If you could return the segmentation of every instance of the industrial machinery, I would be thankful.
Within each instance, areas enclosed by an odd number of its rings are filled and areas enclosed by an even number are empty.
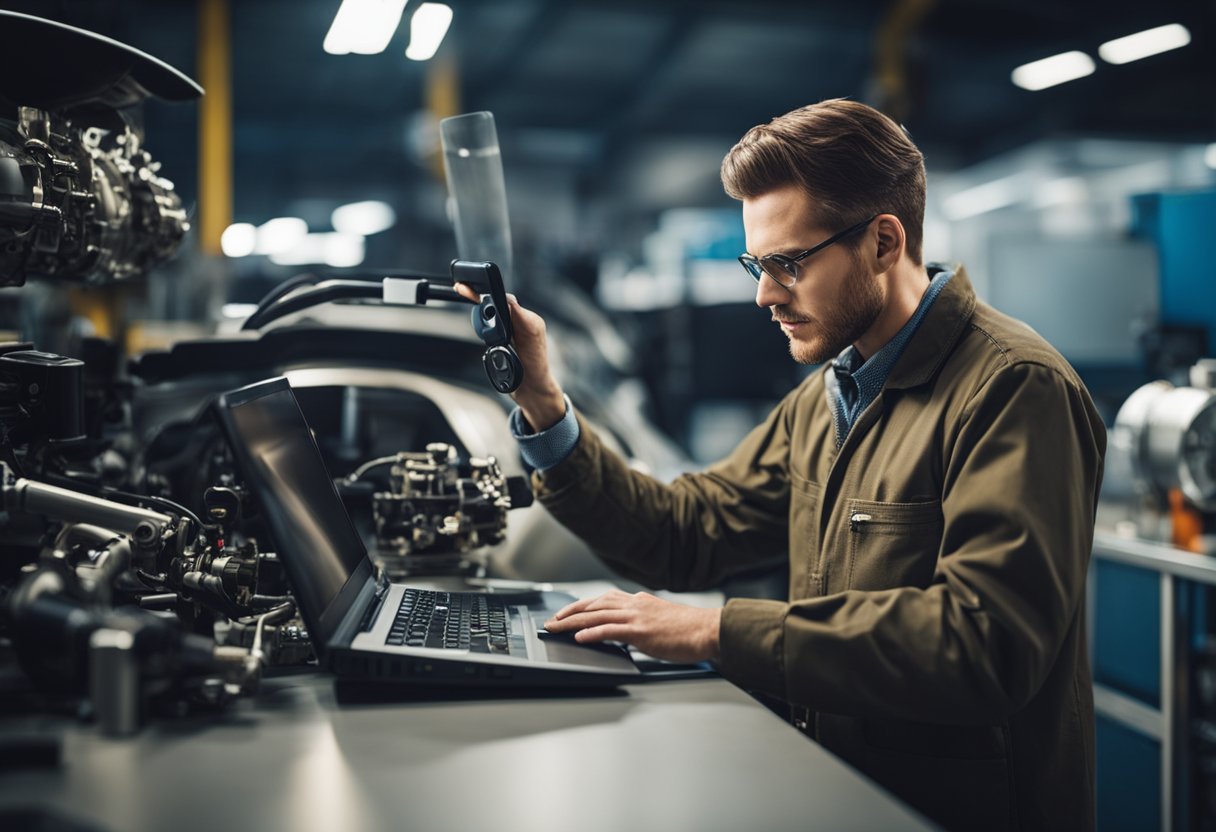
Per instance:
[[[493,556],[511,550],[493,571],[507,578],[586,579],[610,574],[532,503],[525,471],[506,424],[506,394],[522,382],[502,277],[488,254],[510,258],[503,203],[464,241],[484,236],[499,247],[453,263],[447,278],[399,274],[294,278],[269,293],[237,338],[202,338],[138,357],[118,380],[119,348],[95,349],[86,360],[44,352],[28,341],[0,345],[0,662],[19,662],[40,702],[68,713],[93,715],[103,732],[129,735],[153,715],[217,708],[256,688],[266,666],[311,662],[313,650],[257,505],[243,488],[230,452],[211,420],[210,402],[227,390],[277,375],[289,377],[352,518],[379,567],[393,575],[483,577]],[[137,279],[175,253],[190,225],[179,197],[146,150],[136,107],[151,96],[179,102],[202,94],[194,82],[148,55],[97,35],[24,15],[0,11],[0,288],[38,280],[87,288]],[[657,460],[672,474],[683,460],[636,416],[619,419],[576,377],[569,386],[581,409],[625,455]],[[470,311],[451,285],[458,279],[481,295]],[[628,414],[637,414],[637,394],[624,391]],[[453,134],[444,139],[459,151],[465,139]],[[464,191],[477,193],[475,178],[464,177]]]
[[[1190,386],[1177,386],[1161,379],[1137,389],[1120,407],[1110,439],[1112,464],[1127,466],[1139,503],[1138,534],[1150,538],[1166,536],[1182,548],[1210,553],[1210,535],[1216,512],[1216,360],[1203,359],[1192,367],[1189,374]],[[1153,518],[1167,518],[1169,526],[1164,532]],[[1116,474],[1129,476],[1116,467]]]
[[[29,274],[88,284],[129,279],[173,255],[190,226],[172,182],[160,175],[160,166],[144,148],[142,134],[131,109],[152,95],[169,100],[188,100],[203,93],[190,79],[146,54],[96,34],[14,12],[0,11],[0,180],[0,286],[21,285]]]
[[[217,705],[254,686],[269,655],[308,658],[307,634],[287,626],[295,610],[270,557],[249,540],[233,545],[225,539],[240,499],[232,488],[211,488],[204,496],[208,521],[171,499],[122,492],[106,481],[113,445],[91,429],[108,403],[88,390],[84,361],[38,351],[31,342],[0,345],[0,635],[46,701],[92,712],[105,733],[128,734],[160,706]],[[93,285],[132,280],[175,254],[190,226],[180,199],[144,146],[138,108],[148,97],[188,101],[203,92],[192,80],[146,54],[92,33],[26,15],[0,10],[0,286],[20,286],[29,278]]]
[[[1161,616],[1158,632],[1138,625],[1148,644],[1168,633],[1173,643],[1169,672],[1173,687],[1169,687],[1170,719],[1178,723],[1166,752],[1177,760],[1173,781],[1185,785],[1177,788],[1184,814],[1197,819],[1216,817],[1216,651],[1216,605],[1213,600],[1210,558],[1216,553],[1216,359],[1202,359],[1190,367],[1183,386],[1159,379],[1133,391],[1120,408],[1109,436],[1103,499],[1104,524],[1132,541],[1138,555],[1109,565],[1109,553],[1096,552],[1099,619],[1096,682],[1136,689],[1140,665],[1121,665],[1114,655],[1141,655],[1142,646],[1121,641],[1115,653],[1101,643],[1105,632],[1103,605],[1118,605],[1115,618],[1132,609],[1150,617],[1154,608]],[[1194,828],[1210,828],[1206,820],[1193,824]],[[1178,556],[1178,548],[1195,554]],[[1194,557],[1194,574],[1186,569]],[[1145,542],[1172,546],[1143,546]]]

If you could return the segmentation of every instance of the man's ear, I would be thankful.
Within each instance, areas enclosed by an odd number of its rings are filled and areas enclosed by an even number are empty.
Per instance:
[[[876,259],[881,270],[886,271],[893,267],[901,257],[905,247],[906,238],[904,229],[898,217],[891,214],[882,214],[875,221],[877,242]]]

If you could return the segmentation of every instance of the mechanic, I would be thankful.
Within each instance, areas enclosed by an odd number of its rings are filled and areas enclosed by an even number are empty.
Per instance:
[[[1029,327],[979,302],[962,266],[921,262],[925,182],[923,156],[902,128],[870,106],[834,99],[796,110],[750,130],[725,157],[720,173],[727,193],[741,201],[748,252],[738,259],[756,283],[756,302],[786,334],[794,361],[824,365],[788,394],[725,460],[667,485],[634,470],[603,444],[566,399],[547,365],[544,320],[511,300],[516,346],[527,373],[511,418],[540,501],[619,573],[646,586],[695,591],[788,550],[789,600],[732,599],[721,609],[697,609],[641,593],[615,592],[570,604],[545,625],[554,632],[575,631],[579,642],[622,641],[654,656],[680,661],[715,660],[723,676],[747,689],[782,699],[797,727],[928,816],[950,829],[1091,829],[1094,825],[1093,704],[1085,634],[1085,582],[1105,446],[1105,429],[1082,382],[1063,358]]]

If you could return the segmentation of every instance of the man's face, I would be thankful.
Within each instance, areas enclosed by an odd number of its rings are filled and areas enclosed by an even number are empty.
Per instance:
[[[788,338],[792,357],[800,363],[813,364],[831,359],[867,332],[876,321],[886,302],[884,285],[845,244],[834,244],[799,262],[797,283],[787,289],[765,274],[757,287],[756,304],[769,310]],[[794,256],[826,239],[842,229],[818,227],[813,219],[811,198],[797,186],[789,185],[743,201],[743,217],[748,251],[759,257],[772,253]]]

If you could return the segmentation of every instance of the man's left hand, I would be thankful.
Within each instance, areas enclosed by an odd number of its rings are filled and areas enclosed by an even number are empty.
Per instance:
[[[589,644],[608,640],[625,642],[656,658],[672,661],[688,663],[717,659],[719,651],[719,630],[721,610],[697,608],[661,599],[645,592],[632,594],[614,590],[594,598],[579,600],[557,612],[544,626],[551,633],[574,633],[576,642]]]

